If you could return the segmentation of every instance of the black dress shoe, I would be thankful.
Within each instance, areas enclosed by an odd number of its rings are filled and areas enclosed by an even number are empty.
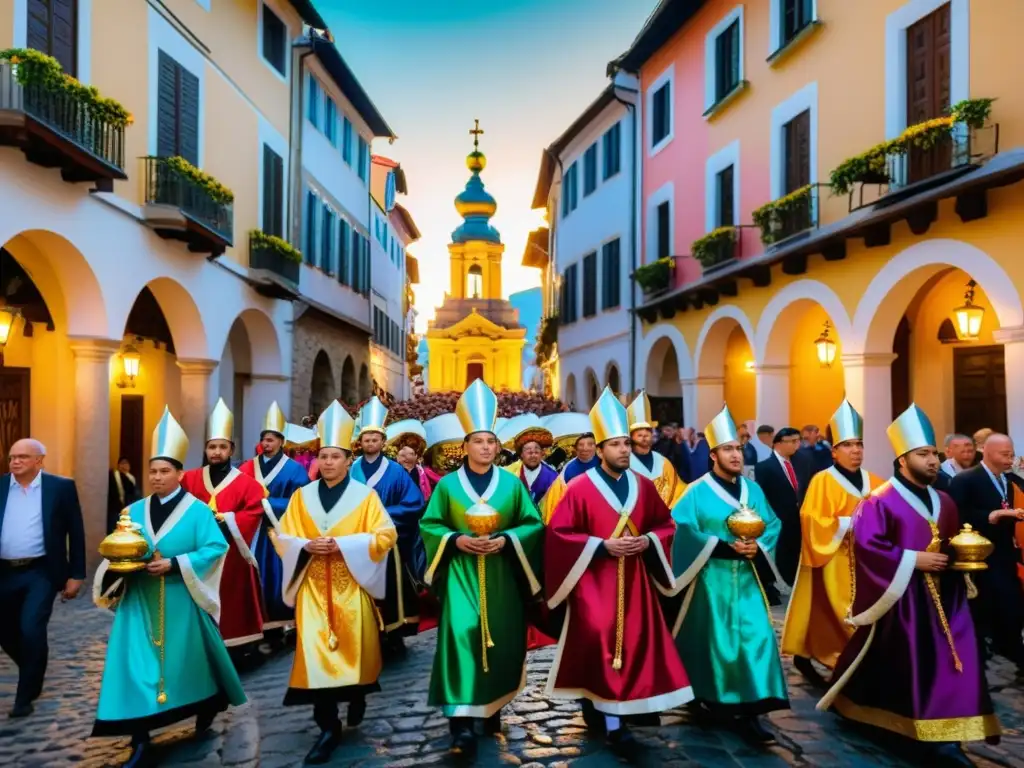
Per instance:
[[[610,751],[619,756],[629,756],[634,752],[637,746],[637,742],[634,735],[624,723],[618,729],[608,732],[606,736],[607,745]]]
[[[328,731],[322,731],[320,735],[315,743],[304,759],[304,763],[308,765],[318,765],[327,763],[330,759],[331,755],[340,743],[342,732],[340,725],[337,729]]]
[[[198,737],[206,733],[211,727],[216,716],[216,712],[212,712],[208,713],[201,713],[196,715],[196,728],[195,735]]]
[[[150,741],[140,741],[134,743],[132,752],[128,760],[123,764],[122,768],[143,768],[152,764],[152,749]]]
[[[501,710],[500,710],[484,720],[483,731],[485,735],[493,736],[501,732]]]
[[[460,728],[453,733],[449,750],[452,755],[458,756],[467,759],[471,759],[475,756],[477,744],[475,735],[471,729]]]
[[[588,729],[595,731],[603,731],[605,728],[605,720],[603,715],[595,709],[593,702],[584,698],[581,702],[581,710],[583,719]]]
[[[740,717],[736,722],[737,730],[738,734],[746,741],[751,744],[759,746],[766,746],[775,743],[776,739],[774,735],[764,727],[760,720],[757,716]]]
[[[18,703],[16,702],[9,713],[9,718],[23,718],[27,717],[33,713],[34,707],[32,703]]]
[[[361,724],[364,719],[367,707],[366,699],[363,697],[349,702],[347,710],[347,725],[350,727],[355,727]]]
[[[804,678],[816,688],[827,688],[827,682],[814,666],[810,658],[799,656],[793,656],[793,665],[796,670],[802,674]]]
[[[973,768],[974,764],[963,751],[958,743],[945,743],[935,745],[931,751],[931,756],[937,766],[961,766]]]

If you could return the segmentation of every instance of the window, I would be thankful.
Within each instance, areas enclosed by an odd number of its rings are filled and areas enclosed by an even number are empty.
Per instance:
[[[562,196],[562,214],[563,218],[578,207],[578,164],[574,162],[566,171],[563,185]]]
[[[671,254],[671,229],[670,204],[667,200],[659,204],[656,209],[657,231],[657,246],[656,259],[668,258]]]
[[[603,169],[603,179],[607,180],[619,172],[621,164],[621,123],[615,123],[604,135],[602,139]]]
[[[805,110],[783,126],[783,145],[785,174],[784,179],[784,193],[788,194],[805,186],[810,183],[810,110]]]
[[[357,171],[361,180],[366,181],[367,174],[368,160],[369,160],[368,153],[369,148],[367,142],[360,136],[358,140],[358,166]]]
[[[562,278],[560,302],[561,306],[560,314],[563,324],[569,324],[578,320],[577,311],[578,281],[577,275],[578,273],[578,265],[574,264],[567,268]]]
[[[361,292],[361,273],[362,269],[361,254],[362,254],[361,237],[357,230],[353,227],[351,235],[351,250],[350,252],[352,264],[352,280],[351,285],[357,292]]]
[[[670,92],[671,80],[660,86],[654,93],[652,103],[652,147],[657,145],[662,141],[667,138],[671,130],[671,111]]]
[[[325,109],[323,130],[324,134],[333,146],[337,147],[337,107],[333,99],[325,95]]]
[[[347,164],[352,165],[352,137],[353,135],[351,123],[347,117],[343,118],[342,137],[342,157]]]
[[[310,265],[315,265],[317,261],[316,256],[317,250],[316,227],[316,220],[320,207],[317,195],[311,190],[307,189],[304,208],[304,218],[305,224],[304,228],[303,247],[305,262]]]
[[[286,74],[288,44],[288,31],[284,22],[264,3],[262,9],[262,53],[264,60],[283,76]]]
[[[598,146],[596,142],[586,150],[584,157],[584,189],[583,194],[585,198],[596,190],[597,184],[597,166]]]
[[[602,309],[606,310],[619,307],[621,302],[621,255],[620,240],[617,238],[603,245],[602,252]]]
[[[468,269],[467,278],[467,282],[466,297],[472,299],[478,299],[482,297],[483,289],[483,283],[481,266],[473,265]]]
[[[338,271],[337,275],[339,283],[346,285],[350,285],[349,267],[349,257],[351,238],[351,230],[347,221],[341,217],[339,224],[338,247]]]
[[[319,128],[320,122],[321,87],[319,83],[313,75],[309,73],[308,77],[307,110],[307,119],[315,126]]]
[[[594,316],[597,312],[597,252],[592,252],[583,257],[583,291],[582,314],[584,318]]]
[[[740,20],[736,18],[715,40],[715,103],[721,101],[735,89],[740,84]]]
[[[199,167],[199,79],[160,49],[158,56],[158,100],[157,155],[161,157],[180,156],[195,166]]]
[[[59,62],[64,72],[73,77],[77,76],[78,0],[27,0],[27,46],[52,56]]]
[[[814,0],[781,0],[781,17],[779,21],[781,29],[780,47],[784,46],[794,38],[797,34],[814,21]]]
[[[283,159],[267,145],[263,147],[263,172],[262,229],[266,234],[280,237],[284,237],[283,216],[284,186]]]
[[[734,226],[735,222],[734,195],[734,166],[730,165],[716,174],[716,183],[715,188],[717,219],[715,223],[715,227]]]
[[[335,228],[334,228],[336,216],[332,208],[324,203],[323,210],[323,215],[321,227],[321,240],[320,261],[319,266],[325,273],[334,275],[333,262],[333,248],[335,236]]]

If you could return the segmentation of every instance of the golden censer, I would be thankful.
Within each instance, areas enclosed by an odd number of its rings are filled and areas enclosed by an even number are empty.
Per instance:
[[[726,521],[728,529],[732,534],[741,540],[747,542],[756,540],[765,532],[766,524],[757,512],[745,505],[741,505],[740,509],[730,514]]]
[[[466,511],[466,525],[475,536],[486,537],[499,530],[501,522],[500,513],[482,499]],[[481,641],[483,669],[485,673],[489,671],[487,649],[495,646],[490,633],[487,609],[486,578],[486,555],[477,555],[477,566],[479,586],[479,608],[481,619]]]
[[[994,550],[993,543],[973,529],[971,525],[965,524],[959,534],[950,539],[950,543],[955,553],[955,559],[950,568],[960,571],[978,571],[987,569],[986,559]]]
[[[109,561],[109,570],[118,573],[127,573],[143,570],[146,566],[146,559],[149,552],[149,546],[145,538],[139,533],[141,526],[132,522],[127,507],[121,513],[118,522],[114,531],[102,540],[99,547],[99,553]]]

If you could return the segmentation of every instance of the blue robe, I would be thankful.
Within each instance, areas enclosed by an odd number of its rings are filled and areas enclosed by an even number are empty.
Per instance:
[[[149,546],[149,557],[155,550],[174,563],[173,569],[160,579],[143,571],[121,574],[108,570],[110,562],[104,559],[94,578],[93,597],[97,605],[115,611],[105,661],[93,736],[135,735],[168,726],[198,714],[245,703],[246,697],[217,627],[220,610],[218,586],[228,546],[209,507],[182,490],[183,497],[157,531],[150,517],[151,496],[133,503],[127,510]],[[167,700],[158,703],[161,685]],[[161,623],[161,581],[163,585],[163,619]],[[162,641],[163,661],[155,641]]]
[[[565,483],[567,484],[577,476],[584,474],[590,469],[600,465],[600,458],[596,454],[594,458],[587,462],[582,461],[576,457],[570,460],[562,469],[562,475]]]
[[[276,529],[288,506],[289,501],[293,493],[310,482],[307,470],[302,465],[283,454],[281,458],[264,476],[261,457],[257,456],[242,465],[239,470],[253,477],[264,486],[270,496],[264,501],[264,517],[250,547],[258,564],[264,605],[264,631],[294,624],[294,611],[284,604],[282,597],[282,563],[271,541],[270,532]]]
[[[517,476],[526,486],[532,500],[538,506],[545,495],[558,476],[558,472],[543,461],[539,466],[539,471],[531,487],[527,482],[525,475],[525,469],[520,460],[506,468]]]
[[[353,463],[351,473],[353,480],[367,485],[377,493],[398,531],[398,544],[388,554],[387,586],[385,600],[380,604],[385,632],[411,635],[417,633],[419,620],[419,595],[426,566],[426,555],[418,525],[425,509],[425,501],[418,485],[401,465],[382,456],[371,465],[362,456]]]

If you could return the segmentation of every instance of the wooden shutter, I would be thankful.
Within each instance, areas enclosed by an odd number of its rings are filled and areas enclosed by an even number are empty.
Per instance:
[[[348,264],[349,260],[348,258],[350,238],[350,229],[347,221],[343,217],[339,224],[338,251],[338,278],[339,282],[345,285],[349,285]]]
[[[583,284],[584,288],[583,303],[583,317],[589,317],[594,316],[597,311],[597,293],[596,289],[597,279],[597,256],[596,252],[592,252],[584,257],[583,264]]]
[[[179,121],[179,152],[184,159],[198,167],[199,163],[199,81],[197,77],[179,65],[180,80]]]
[[[717,227],[733,226],[735,222],[734,199],[734,166],[730,165],[717,174],[718,220]]]
[[[788,194],[810,183],[810,110],[805,110],[784,126],[785,156],[785,187],[784,192]]]
[[[268,146],[264,144],[263,173],[263,214],[262,223],[264,232],[270,235],[283,237],[283,159]]]
[[[669,257],[672,246],[669,241],[670,231],[669,208],[668,202],[662,202],[657,209],[657,259]]]
[[[950,104],[950,10],[948,2],[907,29],[907,126],[914,125],[943,115]],[[952,147],[950,141],[941,141],[928,151],[914,148],[908,153],[908,183],[927,178],[950,167]]]
[[[61,65],[64,71],[74,77],[77,76],[77,0],[28,0],[27,11],[27,29],[26,38],[28,47],[33,48],[54,57]]]
[[[171,157],[179,154],[177,122],[178,106],[178,73],[180,68],[175,60],[161,50],[158,55],[158,90],[157,143],[157,155],[161,157]]]

